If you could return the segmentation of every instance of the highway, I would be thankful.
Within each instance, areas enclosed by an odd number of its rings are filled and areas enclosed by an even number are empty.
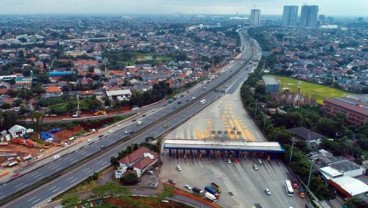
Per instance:
[[[246,76],[248,67],[244,61],[237,61],[230,69],[208,82],[203,84],[203,87],[193,91],[181,98],[159,110],[141,119],[144,122],[140,125],[133,123],[106,136],[95,140],[84,147],[59,158],[25,175],[19,177],[11,181],[0,186],[0,197],[1,205],[8,207],[32,207],[43,202],[50,200],[54,197],[80,183],[94,173],[99,171],[109,166],[111,156],[116,156],[118,151],[123,149],[130,144],[143,142],[145,138],[151,136],[156,137],[166,133],[170,129],[179,125],[196,114],[221,96],[222,92],[215,92],[215,89],[222,89],[227,88],[226,80],[230,80],[232,83],[238,81],[240,77]],[[241,60],[252,59],[251,54],[249,49],[241,54]],[[132,131],[138,132],[130,136],[124,133]],[[14,199],[17,193],[24,190],[26,191]],[[198,102],[202,99],[208,100],[205,104]],[[169,124],[169,128],[162,127],[165,123]],[[72,169],[65,171],[64,170],[74,165]],[[102,146],[109,147],[105,149]],[[32,186],[40,186],[35,188]],[[243,44],[249,45],[244,42]],[[120,141],[127,140],[124,142]]]

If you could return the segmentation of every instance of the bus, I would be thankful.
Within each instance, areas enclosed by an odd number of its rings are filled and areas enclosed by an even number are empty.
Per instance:
[[[199,102],[203,104],[206,102],[206,99],[204,99]]]
[[[294,191],[293,190],[290,180],[285,180],[285,188],[288,195],[289,196],[293,196]]]

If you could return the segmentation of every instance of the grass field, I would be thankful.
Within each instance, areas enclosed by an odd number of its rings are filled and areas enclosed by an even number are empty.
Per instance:
[[[326,98],[333,97],[341,97],[353,94],[351,93],[330,87],[325,86],[317,84],[315,84],[307,82],[292,78],[277,76],[273,76],[279,81],[280,85],[280,91],[284,88],[289,88],[290,91],[297,91],[299,81],[300,83],[301,89],[301,93],[315,98],[317,103],[319,104],[323,104],[323,100]]]

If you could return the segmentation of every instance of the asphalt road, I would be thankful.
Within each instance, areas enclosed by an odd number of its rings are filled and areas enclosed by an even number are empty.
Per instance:
[[[219,98],[222,94],[214,92],[212,88],[230,78],[236,81],[238,76],[233,76],[244,64],[236,61],[232,68],[207,83],[204,83],[202,88],[193,91],[188,94],[163,108],[141,119],[142,124],[133,123],[102,138],[94,140],[84,147],[69,154],[61,157],[25,175],[19,177],[11,181],[0,186],[0,201],[5,199],[28,187],[30,187],[47,178],[53,177],[51,181],[40,187],[28,192],[5,205],[5,207],[32,207],[42,202],[45,202],[76,185],[87,178],[95,172],[97,172],[109,166],[111,156],[115,156],[118,151],[130,144],[143,142],[146,137],[152,136],[156,137],[164,133],[169,130],[163,127],[163,123],[168,123],[170,127],[177,126],[203,109],[210,103]],[[102,148],[111,146],[122,140],[126,140],[125,131],[136,131],[151,126],[139,135],[133,135],[135,139],[132,139],[108,149]],[[58,177],[55,176],[61,171],[77,163],[83,159],[87,159],[83,164],[80,164],[72,170]],[[242,58],[250,57],[250,51],[245,51]],[[90,160],[86,158],[98,152],[98,156]],[[199,99],[206,99],[208,103],[204,104],[199,102]],[[175,113],[168,118],[164,119],[170,113]],[[242,76],[246,69],[239,72]],[[200,98],[199,97],[208,92],[204,97]]]

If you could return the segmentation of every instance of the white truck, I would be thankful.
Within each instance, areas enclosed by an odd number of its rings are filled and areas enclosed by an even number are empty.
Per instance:
[[[138,119],[137,124],[138,126],[142,124],[143,122],[139,120]]]
[[[208,192],[205,193],[205,198],[206,198],[214,202],[218,201],[217,200],[216,197],[212,194]]]

